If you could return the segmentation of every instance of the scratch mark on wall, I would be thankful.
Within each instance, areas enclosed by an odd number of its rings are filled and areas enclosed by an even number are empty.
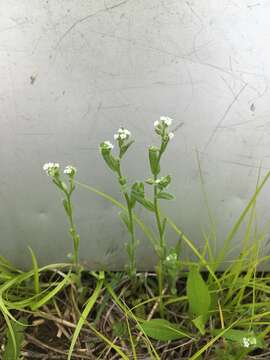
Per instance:
[[[235,165],[246,167],[246,168],[261,169],[265,170],[269,168],[263,167],[260,165],[254,165],[240,162],[228,160],[220,160],[221,162],[230,164]]]
[[[184,122],[182,122],[178,124],[177,125],[172,131],[174,133],[178,131],[184,124]]]
[[[55,47],[55,49],[59,49],[58,48],[65,37],[78,25],[84,22],[90,18],[95,16],[99,14],[116,8],[127,3],[130,0],[125,0],[121,2],[110,7],[106,7],[97,11],[93,13],[91,13],[84,17],[79,19],[72,24],[63,34],[58,41]]]
[[[234,104],[235,104],[240,96],[247,86],[248,85],[247,82],[244,86],[243,85],[237,94],[236,94],[231,102],[226,109],[222,117],[212,132],[205,145],[203,149],[204,153],[205,152],[212,141],[218,130],[221,126],[223,122],[229,113]]]

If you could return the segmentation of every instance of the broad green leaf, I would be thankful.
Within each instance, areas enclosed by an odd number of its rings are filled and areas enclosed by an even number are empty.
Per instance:
[[[10,321],[11,327],[10,329],[7,329],[7,335],[6,333],[7,339],[6,344],[3,356],[3,360],[19,360],[20,356],[20,352],[22,343],[24,339],[24,330],[27,325],[27,323],[26,319],[20,317],[19,322],[15,322],[12,320]],[[14,347],[14,340],[16,344],[16,347]],[[10,334],[12,330],[13,334]]]
[[[157,196],[159,199],[172,200],[174,199],[174,196],[171,194],[167,192],[160,192]]]
[[[228,340],[235,342],[244,347],[249,343],[249,344],[250,345],[245,347],[256,348],[261,348],[261,349],[265,348],[265,344],[264,341],[260,335],[256,335],[254,332],[250,331],[240,330],[234,329],[230,329],[224,333],[223,337]],[[212,331],[213,335],[218,335],[223,331],[225,330],[222,329],[217,329]]]
[[[190,335],[189,335],[182,330],[179,326],[168,321],[164,319],[151,319],[153,320],[146,321],[141,323],[140,326],[145,334],[149,337],[154,339],[156,340],[165,341],[176,340],[185,337],[189,337],[190,339]]]
[[[187,294],[189,305],[189,309],[191,313],[197,317],[201,316],[204,317],[204,321],[206,321],[211,302],[211,299],[208,287],[204,281],[197,267],[192,266],[189,272],[187,282]]]
[[[199,316],[193,320],[192,321],[193,323],[203,336],[205,333],[205,317],[202,315]]]

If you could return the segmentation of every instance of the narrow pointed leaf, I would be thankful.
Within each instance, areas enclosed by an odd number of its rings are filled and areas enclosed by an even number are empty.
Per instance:
[[[175,199],[174,198],[174,196],[167,192],[160,192],[157,197],[160,199],[171,200]]]
[[[190,339],[190,336],[177,325],[170,322],[164,319],[151,319],[153,320],[146,321],[141,323],[140,326],[145,334],[149,337],[155,339],[155,340],[166,341],[176,340],[185,337],[189,337]]]

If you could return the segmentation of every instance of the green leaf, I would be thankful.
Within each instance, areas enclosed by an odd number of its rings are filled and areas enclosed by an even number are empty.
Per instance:
[[[205,317],[202,315],[199,316],[193,320],[192,321],[193,323],[203,336],[205,333]]]
[[[3,360],[19,360],[20,356],[20,351],[22,343],[24,339],[24,330],[27,324],[27,323],[26,319],[20,317],[19,322],[15,322],[12,320],[10,321],[12,330],[7,328],[7,340],[3,356]],[[14,339],[16,344],[16,348],[14,350],[14,345],[13,343]],[[14,333],[12,334],[11,335],[11,330]]]
[[[136,182],[132,185],[131,189],[130,200],[130,205],[132,209],[135,206],[136,202],[136,196],[138,196],[142,198],[144,198],[144,184],[141,182]]]
[[[131,145],[136,141],[132,140],[127,143],[122,145],[121,144],[120,150],[120,154],[119,156],[121,159]]]
[[[151,319],[153,320],[146,321],[141,323],[139,327],[137,324],[137,329],[142,329],[145,334],[151,338],[155,339],[156,340],[165,341],[176,340],[185,337],[187,337],[192,338],[188,334],[183,331],[179,326],[168,321],[164,319]]]
[[[119,215],[121,219],[126,226],[129,232],[131,232],[130,222],[128,217],[126,213],[124,212],[120,212]]]
[[[133,202],[136,201],[143,205],[145,208],[151,211],[153,211],[155,210],[154,205],[151,201],[146,199],[144,196],[144,185],[141,181],[140,183],[137,182],[133,184],[131,192],[131,204],[133,207]]]
[[[31,310],[34,311],[36,310],[47,303],[49,301],[60,291],[61,291],[63,287],[67,285],[67,284],[70,280],[70,276],[71,272],[70,270],[65,276],[61,282],[59,282],[55,288],[49,292],[45,294],[45,296],[40,299],[31,306]]]
[[[133,195],[137,202],[138,202],[142,205],[147,209],[153,212],[155,211],[155,208],[153,203],[149,200],[148,200],[145,198],[138,195],[133,194]]]
[[[263,349],[267,346],[264,342],[264,341],[260,335],[256,335],[253,331],[249,331],[233,329],[229,329],[229,330],[225,332],[222,336],[226,339],[235,342],[244,347],[244,342],[246,338],[250,343],[250,348],[259,348]],[[222,332],[224,332],[224,329],[216,329],[212,331],[213,335],[216,336],[220,334]]]
[[[157,196],[159,199],[172,200],[174,199],[174,196],[167,192],[161,192],[160,193],[159,192]]]
[[[152,174],[154,175],[158,175],[160,171],[159,160],[159,149],[157,147],[151,146],[149,149],[149,160]]]
[[[104,274],[105,273],[101,272],[100,280],[98,281],[95,289],[88,300],[76,326],[75,330],[73,334],[70,347],[68,352],[68,356],[67,359],[70,360],[72,356],[73,350],[75,346],[78,337],[80,333],[81,329],[85,322],[91,310],[95,304],[102,290],[104,279]]]
[[[121,321],[117,321],[113,323],[112,328],[112,332],[114,337],[118,337],[123,338],[128,336],[128,330],[126,322]]]
[[[111,170],[112,170],[116,172],[120,169],[119,168],[120,164],[118,159],[114,158],[110,151],[102,149],[101,152],[103,158]]]
[[[30,251],[32,260],[34,275],[34,285],[35,293],[38,294],[40,293],[39,273],[38,265],[36,257],[31,247],[28,247],[29,251]]]
[[[189,309],[192,314],[198,317],[201,316],[205,319],[203,320],[206,321],[209,309],[210,309],[211,299],[208,287],[204,281],[197,267],[192,266],[189,272],[187,282],[187,294],[189,305]]]

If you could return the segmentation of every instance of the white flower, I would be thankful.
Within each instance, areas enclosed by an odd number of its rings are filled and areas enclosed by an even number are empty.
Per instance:
[[[108,150],[112,150],[114,146],[113,145],[110,141],[104,141],[102,145],[102,147]]]
[[[247,348],[249,347],[257,344],[257,339],[254,337],[243,337],[242,342],[243,346]]]
[[[131,132],[128,130],[123,128],[119,128],[116,134],[114,134],[114,139],[116,140],[120,140],[118,139],[124,140],[130,137],[131,136]]]
[[[174,133],[172,132],[171,131],[168,135],[170,140],[172,140],[174,137]]]
[[[159,122],[158,120],[154,122],[154,127],[158,127],[160,123]]]
[[[48,162],[50,163],[46,163],[43,165],[43,169],[47,174],[47,175],[52,177],[58,172],[59,168],[59,164],[58,163]]]
[[[77,170],[74,166],[69,165],[67,166],[66,167],[63,172],[64,172],[64,174],[73,176],[74,175],[76,174]]]
[[[160,121],[165,123],[167,126],[171,126],[173,120],[170,118],[165,116],[161,116],[160,119]]]
[[[243,346],[247,348],[251,345],[250,344],[249,338],[243,337],[242,342],[243,342]]]

